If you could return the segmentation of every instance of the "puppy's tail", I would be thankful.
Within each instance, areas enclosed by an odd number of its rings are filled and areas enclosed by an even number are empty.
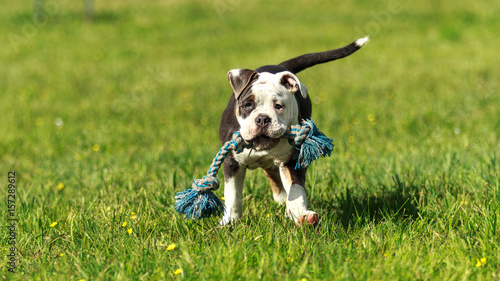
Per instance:
[[[344,47],[328,51],[315,53],[311,53],[299,56],[283,62],[278,65],[285,67],[289,71],[293,73],[298,73],[303,70],[318,64],[324,63],[343,58],[350,55],[359,49],[369,40],[368,35],[367,37],[361,38],[348,45]]]

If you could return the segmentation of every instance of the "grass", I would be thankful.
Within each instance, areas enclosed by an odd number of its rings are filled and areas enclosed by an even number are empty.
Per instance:
[[[4,40],[0,52],[0,113],[0,184],[7,202],[7,171],[16,171],[17,258],[19,266],[14,274],[8,272],[9,234],[5,227],[1,234],[1,279],[18,280],[277,280],[500,280],[500,135],[498,75],[500,71],[498,7],[484,1],[414,1],[404,2],[346,1],[339,3],[316,1],[300,4],[286,2],[190,1],[113,1],[95,3],[96,16],[91,23],[83,18],[83,3],[47,1],[50,10],[42,22],[33,23],[31,1],[5,4],[0,12],[0,30]],[[333,157],[319,160],[308,170],[307,187],[311,208],[322,216],[317,229],[295,227],[284,215],[284,208],[275,204],[262,171],[248,172],[244,192],[245,211],[242,220],[230,227],[218,228],[218,218],[189,222],[172,210],[175,193],[186,189],[193,177],[202,177],[220,146],[217,135],[219,119],[231,92],[225,74],[231,68],[251,68],[279,62],[301,54],[343,46],[367,34],[372,35],[369,44],[349,58],[307,70],[300,74],[314,101],[313,118],[323,131],[336,140]],[[7,207],[5,203],[3,219],[7,225]]]

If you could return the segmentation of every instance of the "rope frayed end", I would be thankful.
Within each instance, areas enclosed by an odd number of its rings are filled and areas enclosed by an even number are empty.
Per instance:
[[[233,151],[239,152],[250,145],[244,141],[239,132],[235,132],[233,135],[233,139],[225,143],[216,156],[213,161],[206,176],[201,179],[197,179],[193,180],[191,188],[179,193],[175,196],[175,204],[174,209],[185,216],[188,219],[200,219],[212,216],[220,216],[224,211],[224,205],[220,199],[212,192],[219,188],[219,182],[216,176],[224,160],[229,152]]]
[[[193,188],[180,192],[179,191],[175,197],[176,200],[174,208],[181,214],[185,215],[186,218],[190,220],[196,219],[200,219],[209,217],[214,216],[218,216],[222,214],[224,210],[224,205],[220,199],[214,194],[209,190],[201,191]]]

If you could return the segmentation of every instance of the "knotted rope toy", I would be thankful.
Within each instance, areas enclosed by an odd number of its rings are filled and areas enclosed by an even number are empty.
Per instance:
[[[240,153],[246,148],[251,148],[252,144],[244,140],[238,131],[233,134],[232,140],[226,142],[221,148],[214,159],[206,175],[201,179],[197,179],[193,180],[191,188],[178,193],[175,197],[176,201],[174,207],[179,213],[184,214],[187,219],[201,219],[215,215],[217,216],[222,214],[224,210],[224,206],[220,199],[211,192],[219,189],[219,182],[216,176],[226,156],[232,151],[236,153]],[[306,167],[321,156],[330,155],[333,148],[333,140],[327,137],[319,130],[311,119],[303,120],[301,124],[294,125],[283,135],[297,150],[297,160],[295,169],[301,169]]]

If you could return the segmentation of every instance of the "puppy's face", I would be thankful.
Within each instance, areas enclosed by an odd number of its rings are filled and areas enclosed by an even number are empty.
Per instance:
[[[293,95],[300,94],[307,97],[307,89],[302,85],[297,77],[290,72],[286,71],[273,74],[265,72],[259,73],[249,70],[233,70],[228,73],[230,81],[237,99],[236,112],[236,116],[240,126],[240,133],[245,140],[252,142],[254,149],[259,150],[267,150],[272,148],[278,144],[280,139],[291,125],[297,123],[299,114],[297,101]]]

